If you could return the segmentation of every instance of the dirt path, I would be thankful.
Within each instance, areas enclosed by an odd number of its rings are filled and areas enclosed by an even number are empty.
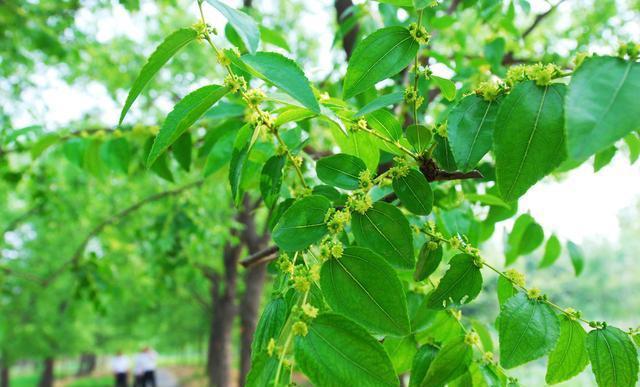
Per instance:
[[[174,374],[170,371],[162,368],[157,370],[156,379],[157,377],[157,387],[179,387],[178,380]]]

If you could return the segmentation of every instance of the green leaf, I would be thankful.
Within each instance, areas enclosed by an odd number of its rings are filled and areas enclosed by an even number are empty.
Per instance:
[[[400,140],[402,136],[402,127],[394,115],[390,112],[386,110],[378,110],[365,116],[365,117],[369,125],[378,133],[389,140],[396,141]],[[381,140],[380,143],[381,148],[390,153],[395,154],[399,154],[398,148]]]
[[[359,174],[367,169],[363,161],[357,157],[346,154],[337,154],[331,156],[325,157],[319,160],[316,164],[316,172],[319,179],[327,184],[344,189],[351,190],[359,188]]]
[[[39,137],[37,141],[31,146],[30,152],[32,161],[34,161],[48,148],[56,143],[60,140],[60,136],[55,133],[50,133]]]
[[[440,281],[436,289],[430,294],[427,306],[432,309],[442,309],[450,305],[460,305],[465,304],[476,298],[482,288],[482,276],[479,267],[475,265],[473,256],[466,254],[459,254],[451,258],[449,262],[450,266],[448,270]]]
[[[413,0],[377,0],[379,1],[377,2],[390,4],[395,6],[412,7],[414,6]]]
[[[519,255],[524,255],[528,254],[532,252],[540,246],[544,240],[544,232],[542,228],[538,223],[535,222],[528,225],[523,235],[519,245],[518,252]]]
[[[369,113],[379,110],[388,106],[396,104],[403,101],[403,92],[396,92],[394,93],[390,93],[380,96],[369,103],[356,112],[353,117],[357,118]]]
[[[631,386],[635,386],[638,380],[638,356],[636,348],[626,333],[616,327],[608,326],[607,327],[590,331],[587,336],[586,345],[593,372],[595,376],[598,386],[610,386],[614,387]]]
[[[538,87],[532,80],[516,85],[508,96],[500,104],[495,123],[494,140],[494,149],[497,184],[502,198],[509,201],[519,198],[533,185],[560,165],[566,157],[564,134],[564,126],[563,105],[566,86],[559,84]]]
[[[574,270],[576,276],[579,276],[582,272],[584,268],[584,256],[582,251],[579,246],[571,241],[567,241],[567,247],[571,260]]]
[[[215,0],[205,0],[218,10],[227,20],[235,30],[240,37],[245,46],[250,53],[255,53],[258,47],[260,40],[260,31],[257,24],[250,16],[243,12],[228,6],[221,1]]]
[[[618,149],[614,146],[611,146],[597,153],[594,158],[594,173],[600,170],[610,163],[613,159]]]
[[[224,133],[220,137],[214,144],[207,156],[203,173],[206,177],[217,171],[229,162],[231,158],[233,150],[233,146],[238,130],[234,129]]]
[[[363,160],[368,169],[372,171],[377,170],[380,154],[379,148],[375,138],[366,132],[358,131],[354,132],[350,132],[348,137],[341,135],[336,136],[336,140],[340,146],[341,150],[345,153],[353,155]]]
[[[174,32],[165,39],[156,49],[151,55],[145,65],[144,65],[130,90],[126,101],[119,118],[119,125],[121,125],[128,111],[133,103],[146,85],[160,69],[176,52],[198,37],[198,32],[192,28],[184,28]]]
[[[508,237],[505,253],[506,262],[505,263],[507,266],[513,264],[519,256],[530,253],[542,243],[544,239],[544,233],[542,229],[529,214],[521,214],[516,220],[511,232]]]
[[[558,342],[554,350],[550,353],[548,362],[547,371],[545,379],[548,384],[555,384],[569,379],[577,375],[582,372],[589,362],[586,346],[586,342],[587,334],[579,322],[562,316],[560,324],[560,334]]]
[[[562,248],[561,244],[559,240],[556,235],[551,235],[547,241],[545,248],[544,254],[542,260],[540,261],[539,268],[545,268],[551,266],[560,256]]]
[[[497,294],[500,306],[508,300],[519,292],[516,289],[510,281],[502,276],[499,276],[497,282]]]
[[[192,155],[192,151],[193,147],[191,135],[187,130],[174,142],[173,147],[173,153],[174,157],[183,170],[188,171],[190,170],[191,161]]]
[[[242,185],[245,174],[246,167],[248,159],[252,146],[251,139],[254,129],[251,124],[245,124],[238,133],[234,142],[229,169],[229,179],[234,203],[238,206],[242,200],[243,194]]]
[[[438,387],[443,386],[465,373],[471,363],[473,355],[473,349],[465,342],[464,337],[460,337],[444,345],[438,352],[432,362],[420,386],[425,387]]]
[[[451,101],[455,99],[456,93],[456,87],[454,82],[448,79],[436,76],[431,76],[430,80],[431,79],[440,90],[442,94],[447,100]]]
[[[503,367],[509,369],[536,359],[550,352],[555,346],[560,333],[558,318],[552,309],[542,301],[529,299],[524,293],[518,293],[505,302],[501,307],[498,324],[500,348],[500,362]]]
[[[104,143],[101,148],[101,156],[104,161],[111,169],[127,174],[129,170],[129,166],[131,158],[131,148],[126,138],[121,137],[119,138],[115,138]]]
[[[510,208],[509,204],[505,203],[503,200],[496,196],[489,194],[485,194],[465,193],[465,198],[471,202],[478,202],[488,206],[497,206],[502,207],[508,209]]]
[[[270,356],[266,353],[262,353],[252,359],[250,372],[247,376],[246,387],[276,387],[286,385],[290,379],[290,368],[282,366],[281,368],[278,382],[275,380],[277,376],[278,368],[280,365],[280,360],[278,356]]]
[[[290,122],[296,122],[300,121],[316,116],[316,114],[308,109],[302,107],[294,106],[288,106],[283,109],[279,113],[276,119],[275,124],[276,126],[280,126]]]
[[[320,108],[311,88],[309,81],[304,73],[296,62],[280,54],[272,52],[258,52],[253,55],[242,55],[241,60],[253,70],[257,76],[266,81],[273,84],[285,92],[298,101],[304,106],[316,113],[320,114]]]
[[[198,89],[190,93],[174,106],[173,110],[168,114],[154,142],[150,153],[147,160],[147,166],[152,165],[158,158],[171,145],[192,125],[214,104],[229,91],[226,87],[215,85],[209,85]]]
[[[495,125],[495,121],[499,105],[497,101],[487,101],[480,96],[474,94],[463,98],[453,109],[450,113],[447,122],[447,131],[450,144],[456,163],[461,170],[466,171],[472,170],[490,149],[493,143],[493,134]]]
[[[438,134],[435,134],[434,137],[436,144],[433,155],[437,163],[440,168],[446,171],[455,171],[457,167],[450,145],[448,137],[443,137]]]
[[[309,324],[307,336],[295,337],[295,356],[296,364],[311,381],[314,385],[323,386],[397,386],[399,382],[396,376],[390,359],[380,343],[366,332],[361,326],[337,314],[321,314]]]
[[[263,311],[254,333],[251,349],[252,355],[252,359],[261,353],[266,352],[270,340],[274,339],[276,342],[286,322],[289,312],[287,304],[284,298],[278,297],[270,301],[265,307]]]
[[[312,195],[298,200],[286,210],[273,230],[273,238],[275,243],[284,251],[297,251],[305,249],[322,238],[327,232],[327,227],[325,223],[325,217],[328,211],[331,206],[331,202],[325,197],[316,195]]]
[[[413,237],[409,223],[400,210],[396,207],[388,203],[382,202],[376,202],[373,206],[363,214],[355,211],[352,215],[352,231],[358,245],[365,246],[377,252],[393,266],[402,269],[412,269],[414,265]]]
[[[272,208],[278,200],[282,184],[283,176],[283,168],[285,164],[286,158],[284,155],[276,155],[268,159],[262,169],[260,181],[260,188],[262,197],[267,207]]]
[[[396,373],[397,374],[401,374],[407,371],[411,368],[413,358],[417,351],[417,344],[415,338],[410,335],[401,338],[391,337],[385,337],[383,344],[384,349],[388,354],[391,360]]]
[[[438,348],[430,344],[425,344],[419,348],[414,358],[411,370],[409,385],[409,387],[419,387],[422,381],[425,377],[430,366],[436,356],[438,352]]]
[[[414,169],[410,169],[407,175],[396,177],[392,183],[393,189],[396,194],[406,209],[417,215],[427,215],[432,212],[433,200],[433,193],[428,182],[422,173]]]
[[[417,152],[421,152],[427,149],[433,139],[433,135],[432,130],[427,127],[423,125],[410,125],[406,130],[406,137],[409,142]]]
[[[265,27],[265,26],[260,25],[259,28],[261,40],[265,43],[268,43],[281,48],[291,53],[291,49],[283,34],[279,31]]]
[[[163,153],[150,167],[150,170],[163,179],[172,182],[174,181],[172,172],[169,167],[167,154]],[[143,156],[143,160],[147,160],[153,144],[153,138],[149,138],[146,142],[144,148]]]
[[[637,100],[640,83],[640,63],[607,56],[601,57],[594,56],[586,59],[574,73],[570,83],[566,99],[566,117],[567,147],[570,158],[577,160],[583,160],[596,153],[608,147],[634,130],[640,128],[640,105]]]
[[[414,58],[418,49],[419,45],[412,37],[407,28],[396,26],[377,30],[362,41],[358,43],[349,61],[343,87],[343,95],[345,99],[360,94],[377,83],[402,71]]]
[[[413,0],[414,7],[418,10],[424,9],[425,8],[432,4],[432,0]]]
[[[640,138],[636,134],[632,133],[624,137],[625,142],[629,151],[629,155],[630,163],[633,164],[637,161],[640,156]]]
[[[328,260],[322,265],[320,283],[326,301],[333,310],[353,320],[377,334],[399,336],[404,336],[410,334],[410,326],[405,295],[402,285],[395,271],[381,256],[366,248],[360,247],[347,247],[340,258]]]
[[[434,250],[429,247],[429,242],[425,242],[420,250],[414,274],[414,281],[421,281],[430,276],[438,267],[442,259],[443,253],[443,249],[441,244],[438,244]]]

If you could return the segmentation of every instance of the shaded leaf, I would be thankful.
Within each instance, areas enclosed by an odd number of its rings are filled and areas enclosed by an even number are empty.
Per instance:
[[[308,335],[296,337],[295,342],[295,362],[314,385],[325,386],[354,386],[358,385],[395,386],[399,383],[390,360],[382,345],[357,324],[337,314],[321,314],[308,325]]]
[[[564,112],[563,108],[566,86],[559,84],[553,84],[546,86],[537,86],[532,80],[516,85],[511,92],[501,103],[496,118],[494,136],[494,152],[496,163],[496,175],[498,188],[503,199],[510,201],[522,196],[528,189],[562,163],[566,156],[564,133]]]
[[[472,300],[478,295],[482,288],[482,276],[479,267],[475,265],[473,256],[466,254],[459,254],[451,258],[449,268],[439,283],[437,287],[430,295],[428,303],[428,307],[434,309],[443,309],[445,306],[466,304]]]
[[[394,26],[378,30],[368,36],[357,45],[349,61],[343,87],[343,95],[345,99],[361,93],[373,86],[378,82],[398,73],[406,67],[414,58],[419,46],[405,27]]]
[[[560,324],[560,334],[558,342],[556,346],[549,356],[547,371],[545,379],[548,384],[555,384],[567,380],[582,372],[589,362],[586,346],[586,342],[587,334],[579,322],[562,316]]]
[[[598,386],[610,386],[614,387],[631,386],[635,386],[638,380],[638,356],[637,351],[627,334],[618,328],[611,326],[590,331],[587,336],[586,345],[593,372],[595,376]]]
[[[174,106],[173,110],[168,114],[162,125],[156,137],[147,161],[147,166],[151,166],[164,151],[170,146],[192,125],[215,103],[228,92],[228,88],[217,85],[209,85],[198,89],[190,93]]]
[[[273,238],[275,243],[284,251],[296,251],[305,249],[322,238],[327,232],[327,227],[325,223],[325,217],[328,211],[331,206],[331,202],[325,197],[316,195],[312,195],[295,201],[283,214],[279,221],[273,229]]]
[[[357,157],[346,154],[337,154],[331,156],[325,157],[319,160],[316,164],[316,170],[318,178],[325,183],[342,189],[353,190],[359,188],[359,174],[367,169],[363,161]]]
[[[406,299],[402,285],[395,271],[382,257],[367,248],[359,247],[347,247],[340,258],[327,260],[322,266],[320,284],[327,303],[335,311],[351,319],[378,334],[401,336],[409,335],[410,327]]]
[[[411,229],[407,220],[398,208],[390,204],[382,202],[376,202],[373,206],[363,214],[355,211],[352,215],[352,231],[356,240],[359,245],[366,246],[377,252],[393,266],[397,268],[406,269],[412,269],[414,265],[413,238]]]
[[[141,70],[130,90],[120,115],[119,122],[121,126],[125,116],[133,103],[146,85],[168,60],[179,50],[198,37],[198,32],[192,28],[184,28],[174,32],[165,39],[156,49],[151,55]]]
[[[257,76],[281,89],[313,112],[320,113],[320,108],[311,88],[309,81],[304,73],[296,62],[280,54],[272,52],[258,52],[253,55],[243,55],[241,58],[242,62],[249,66]]]
[[[486,101],[480,96],[474,94],[463,98],[454,108],[450,113],[447,122],[447,131],[450,144],[457,166],[463,171],[468,171],[473,169],[487,152],[491,149],[496,117],[499,105],[497,101]]]
[[[498,324],[500,348],[500,362],[503,367],[509,369],[528,362],[543,356],[552,350],[555,346],[560,333],[558,318],[552,309],[542,301],[529,299],[524,293],[518,293],[506,301],[501,307]]]
[[[250,16],[243,12],[235,9],[218,0],[205,0],[218,10],[227,20],[234,29],[241,39],[246,49],[252,54],[256,52],[260,41],[260,31],[257,24]]]
[[[626,61],[616,57],[605,56],[601,57],[596,56],[586,59],[574,73],[570,83],[566,99],[566,120],[567,146],[570,157],[575,160],[583,160],[596,153],[608,147],[637,128],[640,121],[640,105],[637,100],[638,90],[640,86],[640,63],[633,61]]]
[[[406,209],[417,215],[427,215],[431,212],[433,204],[433,193],[428,182],[422,173],[414,169],[410,169],[407,175],[394,178],[392,184],[394,191]]]

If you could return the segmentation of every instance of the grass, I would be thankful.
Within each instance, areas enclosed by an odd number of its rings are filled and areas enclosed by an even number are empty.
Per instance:
[[[39,375],[35,374],[26,374],[24,375],[20,375],[12,376],[10,385],[13,387],[34,387],[38,385]]]

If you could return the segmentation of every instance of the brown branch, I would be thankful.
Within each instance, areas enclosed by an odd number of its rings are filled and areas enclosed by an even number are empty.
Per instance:
[[[449,15],[453,14],[460,4],[461,2],[461,0],[452,0],[451,4],[449,6],[446,11],[447,14]]]
[[[147,204],[157,201],[170,196],[174,196],[192,188],[202,185],[204,180],[199,180],[173,190],[164,191],[147,197],[117,213],[105,219],[94,227],[83,239],[74,252],[71,258],[64,263],[45,280],[45,287],[49,284],[69,267],[77,264],[81,259],[86,247],[90,240],[98,235],[108,226],[118,223],[125,218],[138,210]]]
[[[247,268],[260,263],[270,261],[276,258],[278,254],[279,248],[276,246],[270,246],[255,253],[250,255],[246,258],[240,261],[240,263],[243,267]]]
[[[343,48],[345,52],[347,60],[351,57],[356,41],[360,28],[359,23],[355,23],[353,27],[348,33],[342,35],[342,42]],[[334,0],[334,7],[336,11],[336,20],[339,25],[345,21],[343,19],[345,12],[354,6],[352,0]]]
[[[541,14],[538,14],[535,18],[531,25],[522,33],[522,39],[525,39],[528,35],[532,33],[537,26],[546,18],[561,4],[567,0],[560,0],[547,11]]]

